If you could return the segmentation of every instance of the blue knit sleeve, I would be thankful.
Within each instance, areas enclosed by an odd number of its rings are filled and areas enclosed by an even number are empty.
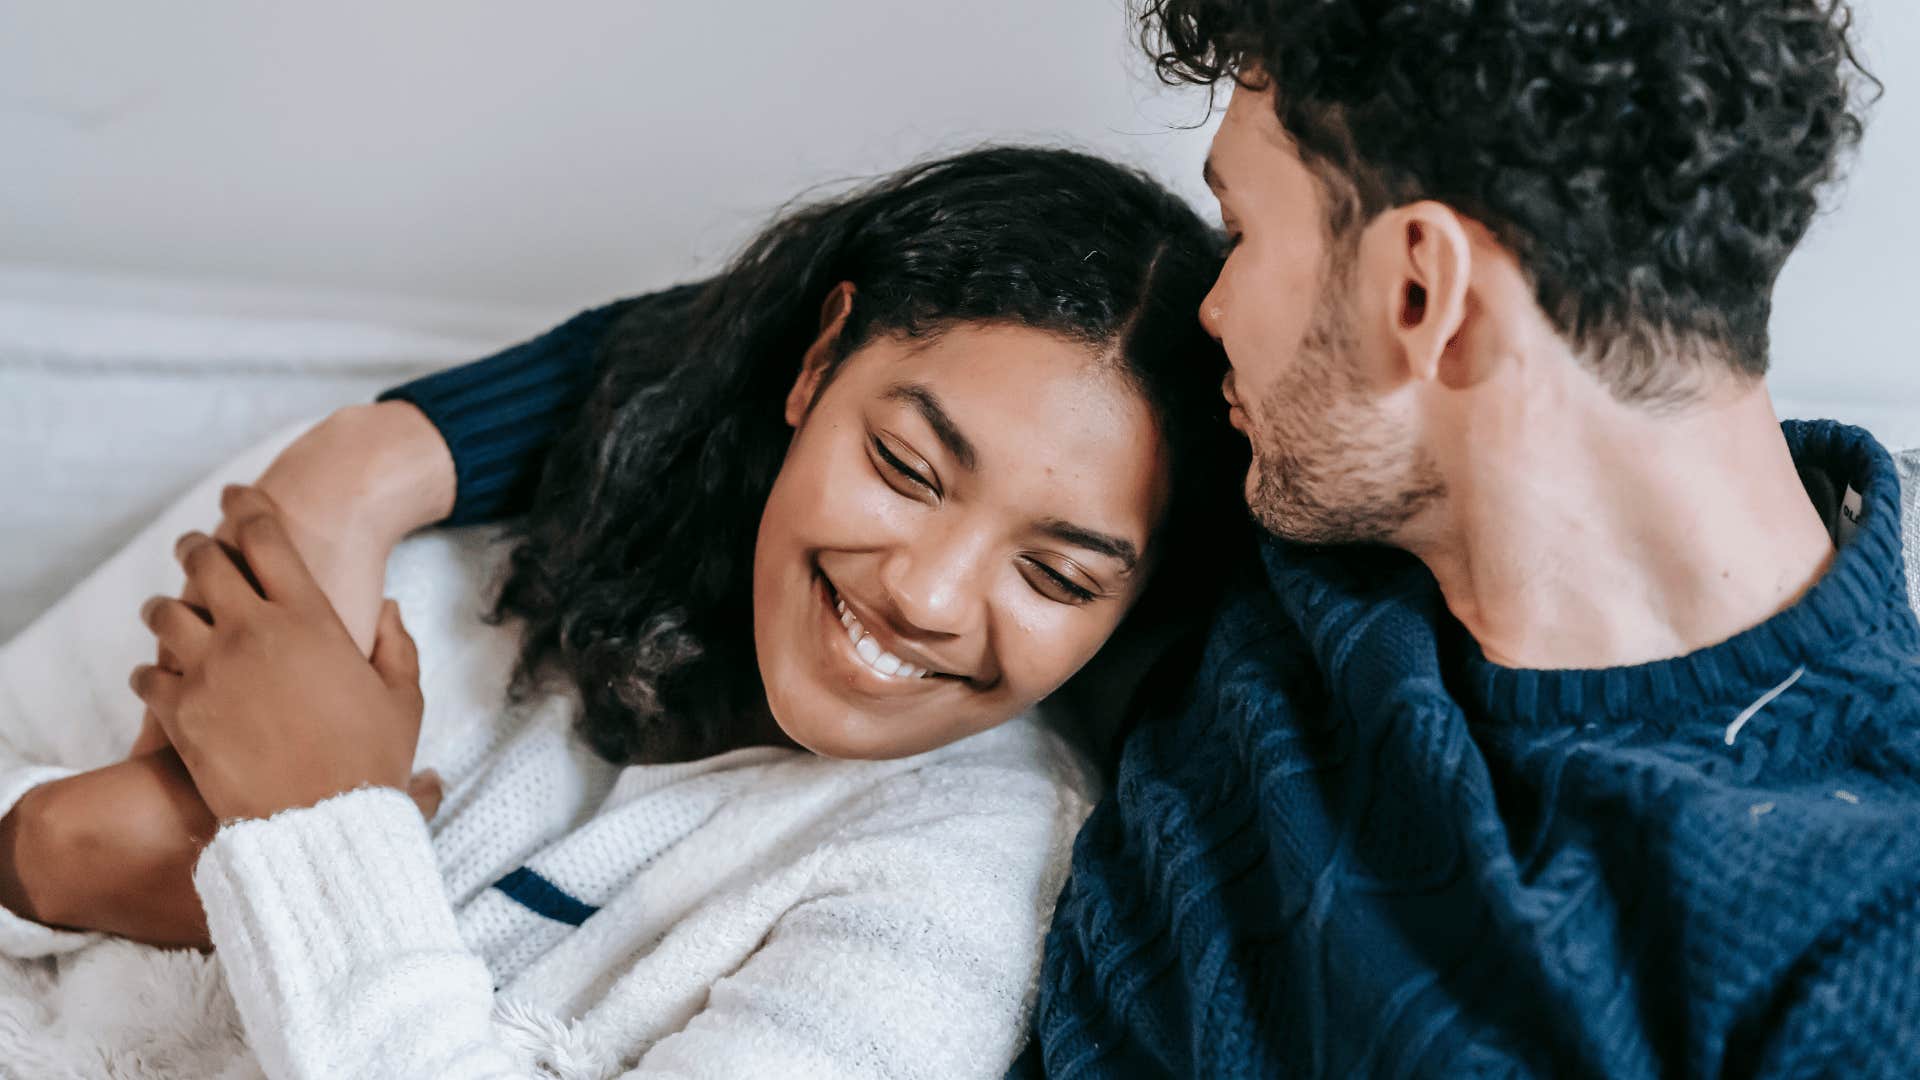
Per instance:
[[[524,511],[546,452],[582,404],[594,384],[601,343],[631,299],[585,311],[543,335],[487,357],[386,390],[378,401],[401,400],[417,406],[442,434],[451,450],[457,481],[455,505],[445,524],[456,525],[493,521]]]
[[[1812,950],[1798,958],[1785,984],[1775,992],[1769,1013],[1751,1019],[1749,1031],[1734,1030],[1723,1074],[1751,1076],[1767,1080],[1840,1075],[1878,1080],[1902,1080],[1920,1074],[1920,894],[1910,875],[1844,923],[1830,929]]]

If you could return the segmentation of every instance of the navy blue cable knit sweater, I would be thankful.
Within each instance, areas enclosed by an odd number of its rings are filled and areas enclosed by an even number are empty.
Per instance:
[[[1116,787],[1084,827],[1047,949],[1034,1052],[1051,1076],[1920,1076],[1920,636],[1903,581],[1897,476],[1890,457],[1862,431],[1827,422],[1785,426],[1797,463],[1863,495],[1857,533],[1843,543],[1829,572],[1792,608],[1720,645],[1677,659],[1612,670],[1522,671],[1492,665],[1446,611],[1425,567],[1398,552],[1266,547],[1262,583],[1239,592],[1220,613],[1183,714],[1141,727],[1125,746]]]
[[[1018,1071],[1059,1076],[1920,1076],[1920,629],[1907,605],[1900,546],[1898,481],[1889,457],[1861,431],[1825,422],[1785,426],[1803,474],[1861,494],[1857,533],[1844,540],[1829,573],[1791,609],[1727,642],[1680,659],[1605,671],[1518,671],[1492,665],[1447,613],[1425,568],[1398,552],[1265,547],[1263,562],[1223,607],[1181,709],[1141,727],[1126,741],[1115,786],[1082,831],[1048,944],[1032,1046]],[[544,338],[388,393],[418,404],[449,438],[461,479],[456,521],[483,520],[516,511],[543,450],[583,396],[616,305],[586,313]]]

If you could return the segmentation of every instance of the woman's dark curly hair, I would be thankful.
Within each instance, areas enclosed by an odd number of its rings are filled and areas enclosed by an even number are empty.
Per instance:
[[[1545,313],[1622,400],[1684,399],[1691,367],[1712,361],[1757,378],[1769,364],[1767,328],[1774,279],[1817,213],[1817,194],[1862,130],[1853,95],[1856,73],[1879,86],[1857,61],[1848,39],[1852,15],[1844,0],[1148,0],[1140,11],[1143,40],[1164,81],[1215,85],[1228,76],[1274,90],[1280,120],[1328,191],[1336,238],[1387,208],[1422,199],[1440,200],[1487,225],[1520,258]]]
[[[1170,447],[1174,496],[1156,545],[1162,570],[1132,618],[1203,601],[1222,558],[1184,552],[1197,544],[1228,544],[1244,518],[1237,491],[1245,452],[1226,422],[1219,390],[1225,358],[1202,331],[1196,312],[1220,265],[1220,238],[1187,204],[1138,173],[1083,154],[1049,149],[992,148],[916,166],[843,197],[788,210],[711,280],[630,301],[602,345],[599,380],[585,408],[551,451],[513,556],[496,615],[526,620],[517,686],[524,690],[549,673],[567,677],[584,695],[583,733],[598,753],[615,762],[686,760],[736,746],[743,726],[766,710],[753,646],[751,581],[756,526],[791,437],[782,405],[819,330],[823,303],[838,282],[855,285],[852,309],[836,342],[836,362],[881,334],[924,338],[961,323],[1015,324],[1065,336],[1115,365],[1151,403]]]

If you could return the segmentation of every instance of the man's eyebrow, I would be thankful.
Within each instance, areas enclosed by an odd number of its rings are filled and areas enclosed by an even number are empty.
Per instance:
[[[900,383],[889,388],[884,395],[886,399],[904,402],[915,407],[947,450],[964,469],[971,472],[977,468],[978,458],[976,449],[949,416],[932,390],[924,385],[913,383]]]
[[[1223,193],[1227,190],[1227,186],[1220,176],[1214,162],[1214,156],[1210,153],[1203,166],[1202,175],[1207,186],[1216,194]]]
[[[1059,519],[1049,519],[1039,524],[1040,531],[1060,540],[1119,560],[1123,565],[1123,572],[1130,573],[1138,566],[1139,556],[1135,545],[1128,540],[1093,530]]]

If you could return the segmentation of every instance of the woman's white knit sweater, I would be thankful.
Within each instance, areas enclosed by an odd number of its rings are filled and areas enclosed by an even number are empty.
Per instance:
[[[1039,721],[1028,718],[924,756],[893,762],[840,762],[775,748],[748,749],[685,765],[617,768],[598,759],[570,732],[578,700],[563,693],[515,707],[505,697],[519,636],[480,621],[505,550],[487,531],[418,536],[395,554],[388,582],[419,645],[427,710],[417,762],[442,773],[447,797],[430,827],[400,792],[369,789],[219,832],[195,871],[217,951],[210,957],[47,929],[0,911],[0,1072],[8,1076],[249,1077],[1000,1076],[1016,1051],[1033,994],[1042,934],[1090,795],[1080,758]],[[140,711],[124,678],[152,647],[134,614],[140,599],[178,586],[168,555],[172,535],[211,522],[219,482],[256,473],[278,442],[224,469],[0,653],[0,812],[35,784],[110,760],[130,742]]]

